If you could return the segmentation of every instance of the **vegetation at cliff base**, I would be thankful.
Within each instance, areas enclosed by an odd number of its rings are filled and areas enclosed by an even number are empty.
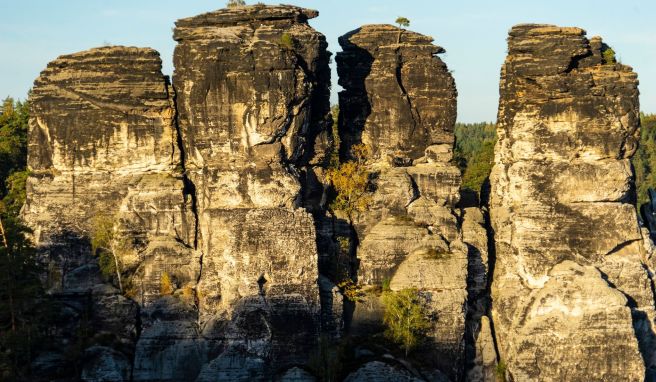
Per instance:
[[[382,299],[385,309],[383,319],[386,326],[385,336],[390,340],[398,344],[405,352],[406,357],[415,348],[420,344],[425,335],[426,331],[431,328],[431,323],[426,314],[422,299],[417,289],[413,288],[408,288],[397,292],[389,291],[383,293]]]
[[[332,382],[342,380],[341,376],[345,354],[344,344],[325,335],[320,335],[317,347],[311,354],[308,362],[308,366],[321,382]]]
[[[489,176],[494,162],[494,148],[496,141],[496,125],[492,123],[473,123],[469,124],[457,123],[455,127],[455,131],[456,141],[454,153],[454,160],[463,173],[462,184],[462,189],[470,190],[475,192],[480,196],[481,189],[485,181]]]

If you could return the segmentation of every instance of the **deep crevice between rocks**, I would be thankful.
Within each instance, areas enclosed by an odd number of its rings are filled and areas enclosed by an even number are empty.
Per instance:
[[[193,244],[192,246],[194,250],[198,250],[199,221],[198,206],[197,202],[196,187],[188,175],[186,165],[186,155],[182,137],[182,133],[179,122],[179,114],[177,104],[177,92],[174,86],[170,86],[172,92],[171,96],[174,113],[173,122],[177,137],[176,142],[179,154],[179,161],[183,185],[183,192],[184,203],[183,208],[186,208],[188,198],[190,198],[191,204],[191,211],[194,219],[193,226]],[[200,250],[199,261],[199,269],[196,281],[196,286],[200,281],[203,269],[203,252]],[[194,289],[194,301],[197,307],[199,303],[196,289]]]
[[[492,313],[491,315],[493,303],[491,290],[494,277],[494,273],[496,264],[495,232],[491,222],[489,203],[489,199],[485,197],[484,205],[480,207],[484,218],[485,228],[487,235],[488,257],[488,268],[485,291],[485,297],[488,298],[484,315],[488,317],[492,339],[496,356],[497,365],[502,359],[501,354]],[[487,182],[489,187],[489,179],[485,182]]]
[[[650,320],[647,314],[643,310],[639,309],[637,301],[630,295],[619,288],[610,280],[608,275],[596,266],[596,268],[600,273],[603,280],[612,288],[616,290],[624,296],[627,300],[627,306],[631,312],[631,320],[635,338],[638,343],[638,349],[645,365],[645,381],[652,381],[656,380],[656,370],[649,366],[654,352],[653,348],[656,343],[656,334],[651,328]],[[651,274],[644,264],[641,264],[649,278],[650,286],[653,296],[654,285]]]
[[[411,100],[411,98],[407,92],[403,83],[402,77],[403,59],[402,55],[400,52],[400,48],[395,49],[396,58],[395,77],[400,90],[401,90],[403,96],[407,103],[410,110],[410,114],[413,122],[412,129],[410,132],[410,136],[414,135],[417,126],[421,125],[420,117],[416,109]]]

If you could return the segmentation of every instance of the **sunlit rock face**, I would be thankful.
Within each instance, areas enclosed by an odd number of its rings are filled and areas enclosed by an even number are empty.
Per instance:
[[[587,39],[583,30],[545,25],[517,25],[510,30],[508,41],[508,55],[502,68],[495,163],[491,176],[490,213],[496,249],[496,260],[492,290],[494,326],[501,358],[508,366],[508,374],[515,380],[558,381],[611,380],[642,381],[645,377],[645,369],[653,366],[653,336],[654,298],[647,259],[633,201],[634,195],[630,158],[636,150],[639,126],[637,76],[629,66],[615,62],[599,37]]]
[[[85,349],[87,362],[82,373],[90,380],[108,378],[119,380],[131,374],[131,360],[139,331],[138,306],[158,297],[160,278],[163,272],[175,274],[180,284],[196,279],[200,264],[188,245],[193,244],[195,221],[190,205],[183,195],[183,184],[174,118],[173,97],[168,79],[162,75],[159,54],[152,49],[114,46],[93,49],[60,57],[50,63],[35,82],[30,98],[29,138],[27,196],[23,217],[34,232],[34,240],[47,268],[46,285],[57,301],[65,306],[59,333],[62,344],[58,351],[67,352],[67,345],[82,341],[102,345]],[[92,255],[92,243],[101,243],[107,260],[101,268],[118,267],[123,278],[119,282],[114,270],[101,279],[98,256]],[[86,339],[81,339],[79,327],[90,323]],[[114,349],[107,348],[107,338],[111,338]],[[104,337],[103,342],[93,342]]]
[[[256,6],[216,11],[176,22],[175,91],[161,72],[161,59],[153,49],[106,47],[59,57],[37,78],[31,98],[28,193],[24,214],[48,268],[48,289],[68,306],[60,332],[62,345],[77,340],[76,330],[85,320],[93,319],[93,335],[104,340],[90,341],[81,373],[89,380],[120,379],[144,381],[214,380],[256,373],[266,380],[308,360],[319,337],[320,312],[316,234],[313,216],[304,209],[306,176],[324,161],[330,78],[325,38],[306,24],[318,12],[290,6]],[[42,361],[66,358],[48,353]],[[115,341],[109,346],[105,340],[110,334]]]
[[[365,288],[375,290],[388,283],[392,292],[407,288],[419,288],[432,321],[428,345],[418,352],[432,370],[440,370],[451,378],[459,378],[462,372],[467,289],[467,248],[463,241],[454,206],[459,200],[460,172],[451,162],[454,139],[453,130],[456,117],[456,92],[454,80],[443,61],[437,55],[445,50],[432,44],[433,38],[387,25],[366,25],[339,38],[343,51],[336,55],[340,84],[345,88],[340,94],[340,135],[342,143],[342,156],[347,159],[353,146],[363,143],[368,148],[367,167],[371,174],[371,200],[367,208],[352,218],[357,237],[357,281]],[[368,293],[363,302],[356,303],[351,326],[352,333],[362,335],[381,330],[382,306],[377,293]],[[356,373],[351,379],[363,378]]]
[[[316,11],[290,6],[270,6],[256,5],[220,10],[177,21],[173,37],[178,43],[174,55],[175,71],[173,79],[186,172],[195,198],[198,220],[197,251],[202,255],[202,268],[196,289],[199,318],[203,337],[221,345],[217,352],[230,351],[203,367],[202,378],[210,378],[213,370],[241,354],[248,365],[266,364],[267,373],[276,373],[279,368],[305,363],[319,336],[320,311],[318,281],[318,262],[314,219],[303,207],[303,176],[322,149],[314,145],[317,136],[324,133],[326,116],[329,109],[329,54],[324,36],[310,27],[306,21],[319,15]]]

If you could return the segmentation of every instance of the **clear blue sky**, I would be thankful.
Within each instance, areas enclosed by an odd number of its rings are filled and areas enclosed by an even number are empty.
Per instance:
[[[464,122],[496,120],[499,73],[506,51],[506,35],[511,26],[518,23],[534,22],[583,27],[589,36],[601,35],[615,50],[623,63],[631,65],[639,73],[642,111],[656,112],[656,9],[656,0],[600,0],[596,1],[562,0],[537,1],[525,0],[449,0],[285,0],[284,2],[320,10],[320,16],[309,23],[328,37],[330,51],[340,51],[337,41],[338,36],[367,23],[392,23],[398,15],[411,19],[411,29],[434,37],[436,44],[444,47],[448,52],[441,57],[454,72],[459,93],[458,104],[458,120]],[[11,96],[24,99],[34,80],[49,61],[61,55],[107,44],[154,47],[162,54],[165,74],[172,74],[172,54],[174,47],[171,30],[176,19],[224,7],[225,0],[0,0],[0,97]],[[333,71],[333,103],[339,88]]]

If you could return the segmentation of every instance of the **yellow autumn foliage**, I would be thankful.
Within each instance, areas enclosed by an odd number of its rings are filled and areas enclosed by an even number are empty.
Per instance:
[[[163,272],[161,275],[160,280],[160,294],[163,295],[170,295],[173,293],[174,289],[173,283],[171,278],[169,274],[167,272]]]
[[[366,159],[369,154],[368,146],[360,144],[353,147],[352,154],[354,159],[340,164],[339,166],[328,169],[326,176],[327,181],[332,185],[336,193],[336,197],[330,205],[330,209],[344,212],[351,220],[355,213],[363,211],[367,208],[371,200],[371,196],[367,189],[369,181],[369,174],[366,167]]]

